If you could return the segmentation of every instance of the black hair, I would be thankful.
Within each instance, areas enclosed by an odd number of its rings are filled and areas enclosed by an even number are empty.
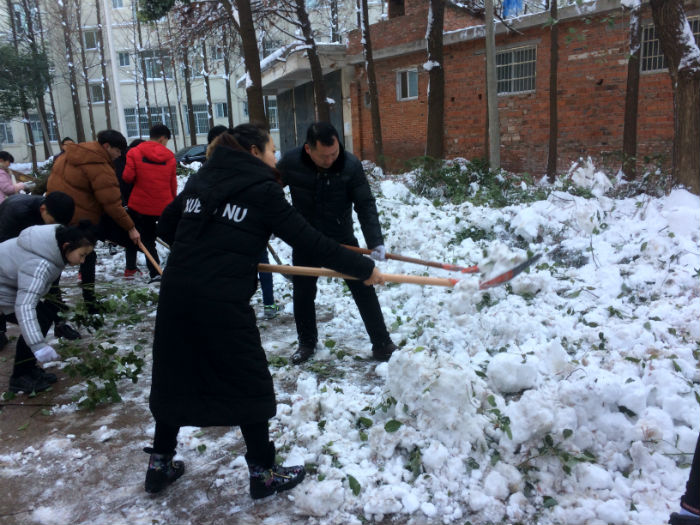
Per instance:
[[[75,206],[73,198],[69,195],[60,191],[55,191],[50,193],[44,198],[43,203],[46,207],[47,212],[54,218],[57,223],[65,225],[69,224],[74,214]]]
[[[157,139],[162,137],[166,137],[169,141],[171,138],[171,132],[169,128],[165,125],[161,123],[159,123],[152,126],[149,131],[149,137],[152,139]]]
[[[66,136],[61,140],[60,144],[63,145],[68,141],[75,142],[71,137]]]
[[[327,122],[315,122],[311,124],[307,130],[306,142],[311,148],[315,148],[318,141],[325,146],[332,146],[334,143],[334,137],[340,144],[340,138],[338,132],[333,125]]]
[[[109,144],[110,146],[118,148],[123,151],[127,148],[126,138],[118,131],[110,129],[100,131],[97,136],[97,140],[100,145]]]
[[[97,240],[97,227],[90,221],[83,218],[77,225],[71,226],[59,226],[56,230],[56,240],[64,259],[68,253],[79,248],[87,246],[95,246]],[[67,246],[64,246],[67,242]]]
[[[216,138],[220,135],[227,131],[228,129],[226,126],[222,125],[217,125],[210,129],[207,135],[207,143],[209,144]]]
[[[128,149],[131,149],[139,145],[144,142],[146,141],[140,138],[136,138],[138,139],[134,139],[128,146]]]
[[[12,163],[14,163],[15,159],[14,158],[9,152],[5,151],[0,151],[0,160],[6,161],[8,160]]]
[[[246,151],[251,152],[253,146],[256,146],[262,153],[270,140],[270,135],[267,127],[261,124],[253,123],[245,123],[228,130],[228,133],[232,135],[236,140]]]

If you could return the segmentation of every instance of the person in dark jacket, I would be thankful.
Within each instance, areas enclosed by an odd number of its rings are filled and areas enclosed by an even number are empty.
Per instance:
[[[133,188],[133,184],[126,183],[123,179],[123,173],[125,168],[127,152],[145,141],[139,138],[129,143],[128,147],[121,156],[114,161],[115,172],[119,183],[123,206],[127,208],[130,195]],[[125,253],[125,268],[124,277],[130,278],[141,272],[137,269],[137,256],[138,252],[137,248],[133,243],[129,243],[124,247]],[[110,254],[114,255],[113,251],[110,248]]]
[[[359,246],[353,232],[352,207],[356,211],[368,247],[372,249],[372,257],[378,260],[385,260],[385,249],[375,201],[360,162],[355,156],[344,150],[337,131],[330,123],[317,122],[308,127],[306,143],[302,146],[286,153],[277,165],[285,185],[289,185],[293,205],[310,224],[329,237],[342,244]],[[315,306],[316,287],[317,277],[293,276],[293,303],[299,346],[291,358],[293,363],[298,364],[308,360],[314,353],[318,339]],[[359,310],[372,344],[373,358],[386,362],[396,348],[389,335],[374,288],[363,286],[356,281],[346,281]],[[309,266],[313,255],[302,249],[293,250],[293,265]]]
[[[171,133],[168,127],[162,124],[155,124],[149,131],[150,140],[144,142],[127,152],[126,163],[122,176],[124,183],[134,184],[128,200],[128,211],[141,235],[143,244],[153,257],[156,263],[160,263],[156,247],[156,224],[163,210],[175,197],[177,193],[176,164],[174,154],[166,146],[171,137]],[[160,279],[159,271],[147,258],[147,264],[152,282]]]
[[[0,243],[18,236],[27,227],[46,224],[70,224],[74,211],[74,200],[66,194],[61,192],[56,192],[48,196],[40,196],[21,194],[12,195],[0,204]],[[49,297],[52,297],[58,310],[52,321],[55,325],[54,332],[57,337],[64,337],[68,339],[77,339],[81,337],[79,333],[58,316],[58,311],[64,312],[68,309],[62,299],[57,280],[49,291]],[[7,343],[5,315],[0,314],[0,351]]]
[[[680,508],[678,512],[673,512],[670,516],[668,523],[671,525],[700,525],[700,437],[699,435],[690,470],[685,492],[681,497],[680,502]]]
[[[275,448],[269,437],[268,420],[276,414],[275,392],[250,300],[255,291],[258,256],[273,233],[284,241],[313,255],[316,263],[356,277],[368,284],[382,284],[383,277],[370,260],[343,248],[314,229],[287,202],[274,170],[274,144],[267,130],[251,124],[242,124],[217,138],[213,152],[200,171],[190,177],[184,189],[164,211],[159,222],[159,236],[171,246],[169,260],[162,279],[154,335],[152,381],[149,403],[155,422],[154,445],[144,450],[151,454],[145,485],[146,492],[159,492],[184,472],[183,462],[173,461],[179,428],[183,426],[240,426],[247,447],[246,460],[249,467],[251,496],[256,499],[293,487],[304,478],[303,466],[283,467],[275,464]],[[187,330],[174,329],[187,325]]]

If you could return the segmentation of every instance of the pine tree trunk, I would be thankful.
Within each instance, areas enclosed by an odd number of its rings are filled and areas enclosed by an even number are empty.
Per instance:
[[[428,19],[430,24],[426,35],[427,41],[428,61],[430,65],[429,74],[427,135],[425,155],[433,159],[442,159],[444,155],[444,104],[445,84],[443,58],[443,36],[445,0],[430,0],[429,13]]]
[[[163,62],[163,56],[161,53],[160,66],[161,74],[166,100],[167,107],[171,125],[168,128],[172,128],[173,123],[177,123],[174,115],[173,115],[168,88],[167,76]],[[160,32],[160,27],[157,22],[153,24],[156,34],[159,52],[163,50]],[[171,129],[174,148],[177,152],[178,149],[177,140],[177,134]],[[172,51],[168,53],[172,63]]]
[[[142,80],[144,89],[144,95],[146,107],[147,121],[149,130],[153,125],[152,120],[150,100],[149,95],[145,57],[143,51],[143,42],[140,19],[136,15],[136,28],[138,39],[139,51],[138,55],[140,59]]]
[[[340,36],[339,19],[338,0],[330,0],[331,24],[331,42],[340,42],[341,40]]]
[[[209,69],[207,52],[206,43],[204,39],[202,39],[201,44],[202,48],[203,72],[205,87],[205,91],[207,104],[208,118],[209,127],[210,129],[214,127],[214,119],[213,115],[214,113],[212,103],[211,90],[209,74]]]
[[[187,118],[191,145],[197,144],[197,139],[196,126],[192,102],[191,81],[191,71],[189,61],[188,51],[184,47],[183,52],[184,79],[187,109]]]
[[[58,118],[53,93],[53,82],[49,82],[48,88],[49,100],[54,122],[55,129],[57,134],[57,140],[59,144],[62,138],[62,134],[60,131]],[[41,47],[43,52],[46,53],[46,44],[44,38],[44,33],[42,23],[42,17],[39,3],[36,4],[37,12],[37,18],[39,25],[39,31],[41,42]]]
[[[374,153],[375,162],[383,169],[385,169],[385,159],[383,151],[383,141],[381,125],[381,120],[379,108],[379,95],[373,56],[373,52],[370,35],[370,27],[368,13],[368,5],[367,0],[360,0],[360,6],[359,12],[360,16],[363,45],[363,50],[365,57],[365,64],[367,75],[370,100],[370,110],[372,126]]]
[[[224,70],[225,72],[225,84],[228,112],[228,124],[229,128],[234,128],[231,88],[231,84],[230,77],[231,73],[230,69],[229,40],[227,34],[227,28],[224,28],[223,33]]]
[[[170,52],[171,61],[171,65],[173,73],[173,80],[175,85],[177,102],[177,108],[176,112],[180,121],[180,125],[183,141],[183,147],[186,146],[185,133],[185,123],[182,114],[182,98],[177,73],[177,69],[175,59],[175,52]],[[170,22],[170,15],[168,14],[166,18],[169,42],[173,45],[174,41],[172,29]]]
[[[267,123],[263,98],[261,74],[259,55],[255,28],[253,21],[250,0],[234,0],[238,10],[238,14],[240,22],[240,33],[247,76],[246,89],[248,104],[249,120],[252,122]]]
[[[662,49],[667,59],[674,90],[674,130],[673,153],[673,175],[676,182],[684,185],[694,193],[700,194],[700,61],[698,47],[694,40],[684,36],[692,33],[685,14],[682,0],[650,0],[654,22]]]
[[[641,43],[642,29],[640,17],[641,4],[637,4],[630,10],[630,53],[628,62],[623,135],[622,164],[622,170],[627,180],[633,180],[636,176],[637,146],[637,126],[640,71]]]
[[[558,4],[557,0],[552,0],[550,8],[551,25],[550,30],[550,53],[549,102],[549,139],[547,169],[547,175],[549,182],[554,182],[556,177],[558,152],[558,98],[557,94],[558,88],[558,55],[559,51],[558,34]]]
[[[81,59],[82,73],[86,95],[87,107],[92,140],[96,140],[96,135],[94,117],[91,97],[89,80],[84,41],[84,34],[82,29],[81,0],[74,0],[74,4],[76,12],[76,18],[79,42],[79,47]]]
[[[101,65],[102,83],[103,95],[104,101],[103,101],[105,113],[106,125],[108,129],[112,129],[110,109],[110,104],[111,100],[109,83],[106,66],[104,47],[102,19],[101,10],[101,4],[102,0],[95,0],[95,5],[98,28],[97,33],[97,40]],[[114,79],[115,83],[119,79]]]
[[[305,43],[308,47],[306,50],[308,59],[310,64],[316,111],[316,120],[324,122],[330,122],[330,109],[326,94],[325,83],[319,57],[308,14],[305,5],[305,0],[295,0],[296,11]]]

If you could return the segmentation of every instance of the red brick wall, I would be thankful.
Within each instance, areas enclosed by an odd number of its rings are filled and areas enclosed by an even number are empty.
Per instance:
[[[559,135],[558,141],[559,171],[566,170],[572,160],[587,156],[614,168],[618,167],[622,143],[628,45],[628,17],[617,11],[596,17],[561,22],[558,87]],[[537,52],[535,92],[499,96],[502,166],[510,170],[542,174],[546,168],[549,127],[549,28],[535,27],[520,35],[498,35],[497,46],[507,46],[519,43],[536,44]],[[380,97],[384,151],[392,168],[402,167],[405,160],[424,154],[427,117],[427,96],[428,74],[421,66],[427,59],[424,51],[376,62],[376,68]],[[448,157],[486,157],[486,125],[485,57],[483,40],[477,40],[445,47],[446,86],[445,91],[445,150]],[[668,72],[642,73],[638,122],[638,158],[660,154],[670,161],[673,126],[672,93]],[[373,158],[370,113],[363,100],[366,87],[364,68],[359,65],[356,69],[356,82],[352,84],[353,128],[356,153],[365,158]],[[418,66],[419,96],[417,100],[398,102],[396,98],[396,70]],[[405,18],[410,30],[403,32],[401,25],[378,30],[378,41],[388,45],[396,45],[390,34],[418,34],[417,21],[405,16],[387,22],[396,24]],[[425,20],[423,16],[420,38],[424,36]],[[645,24],[651,20],[648,10],[644,15]]]

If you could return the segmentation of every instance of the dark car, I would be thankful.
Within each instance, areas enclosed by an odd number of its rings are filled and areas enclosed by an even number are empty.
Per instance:
[[[174,154],[175,158],[178,163],[187,164],[194,162],[204,162],[206,159],[206,145],[193,145],[181,149]]]

